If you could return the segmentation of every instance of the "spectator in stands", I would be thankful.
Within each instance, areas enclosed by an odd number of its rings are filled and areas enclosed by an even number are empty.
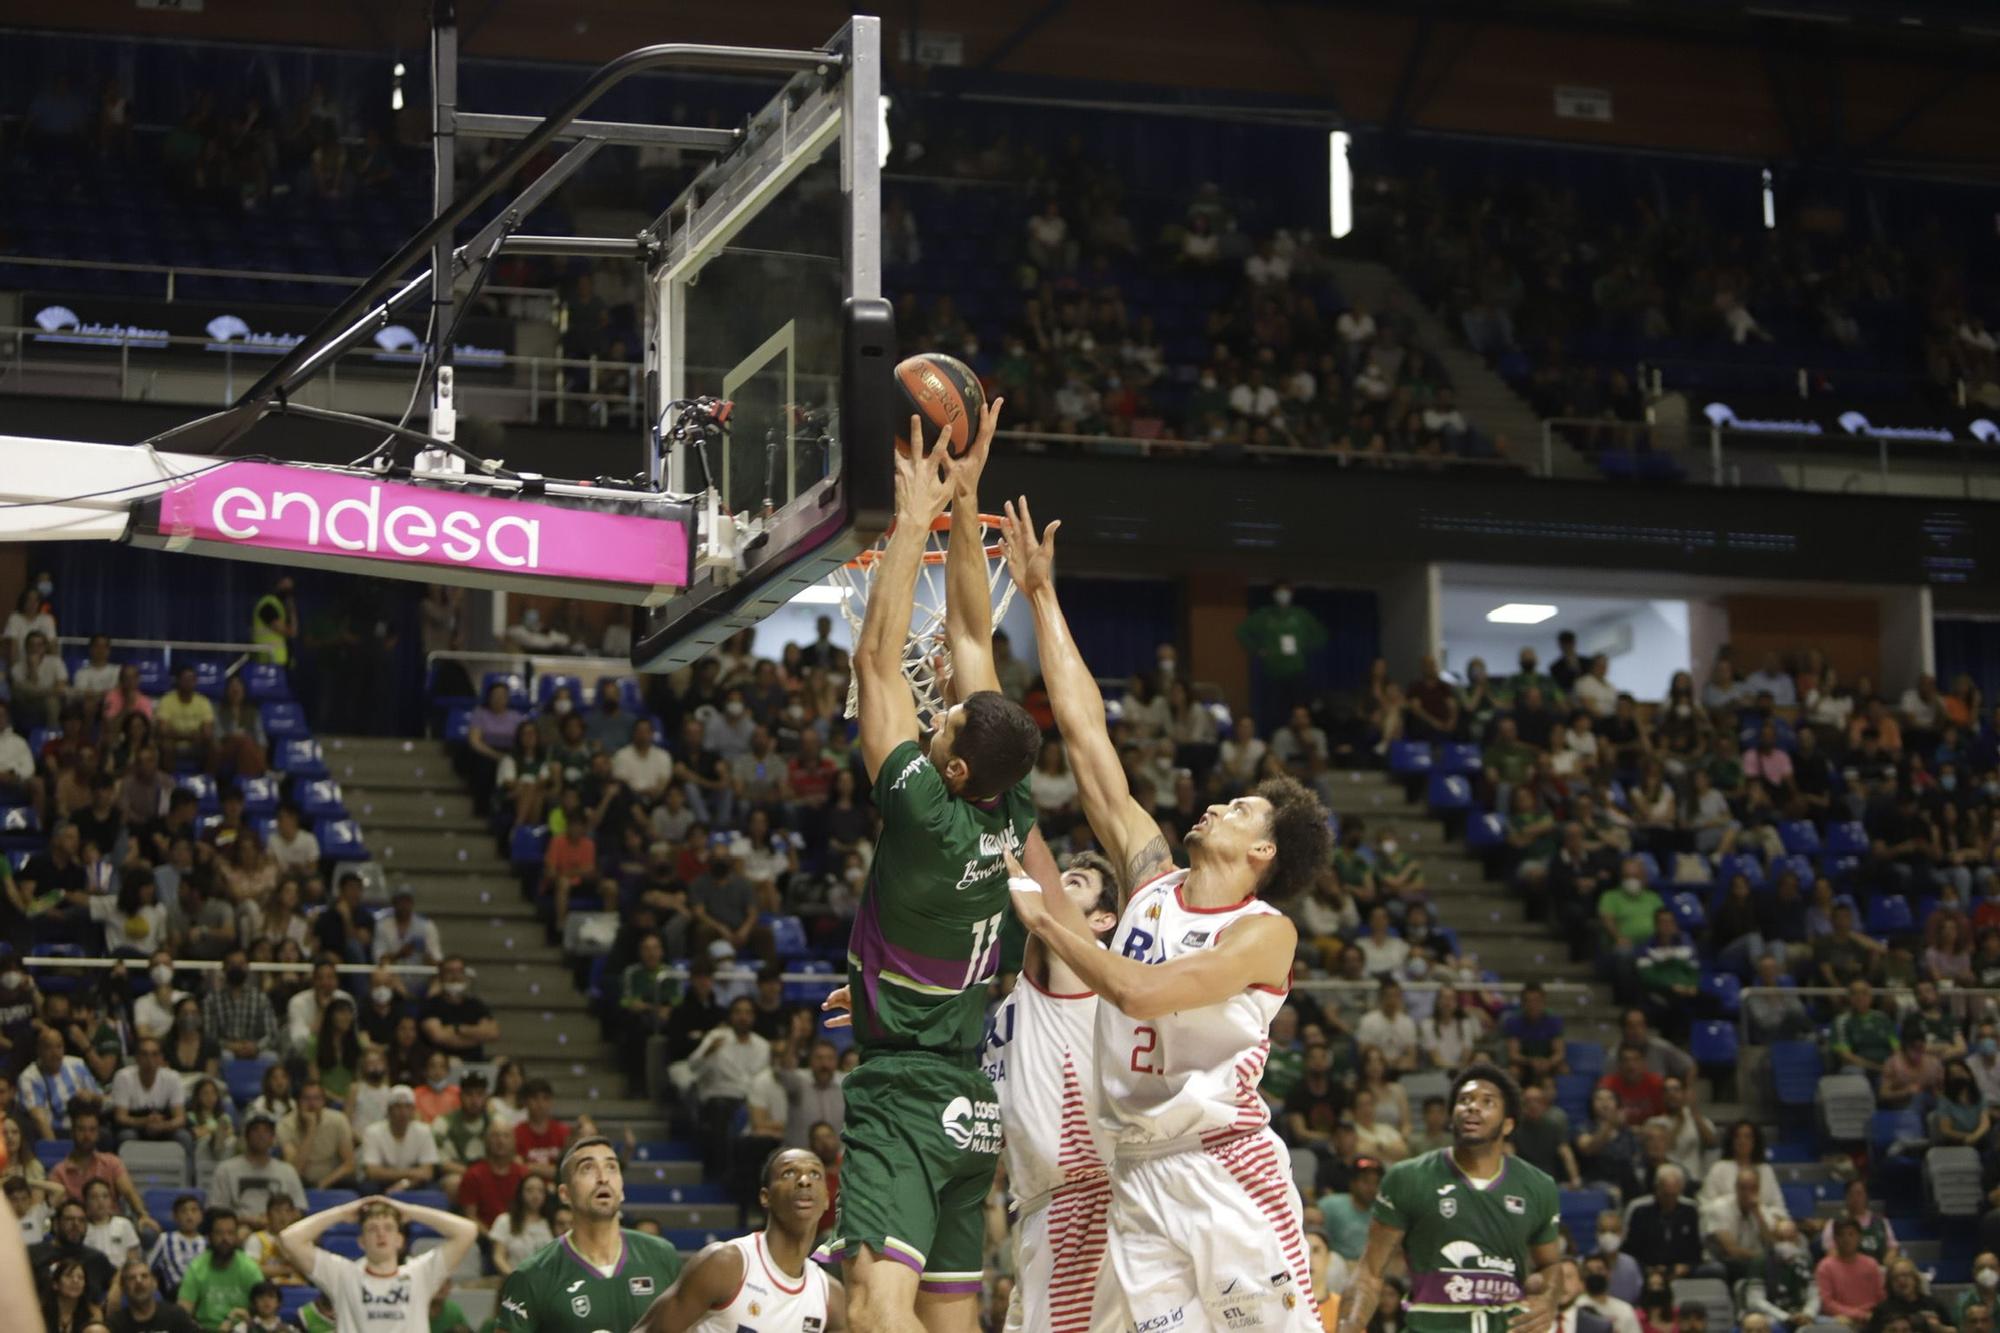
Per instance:
[[[344,1112],[327,1105],[327,1091],[321,1083],[309,1078],[299,1089],[296,1105],[277,1122],[277,1138],[285,1157],[311,1189],[328,1189],[352,1186],[355,1182],[355,1131]]]
[[[1568,1072],[1566,1044],[1562,1019],[1548,1012],[1545,990],[1540,983],[1531,981],[1522,988],[1518,1007],[1504,1018],[1501,1024],[1509,1066],[1522,1086]]]
[[[1406,1009],[1401,985],[1392,978],[1384,978],[1378,988],[1376,1005],[1363,1015],[1356,1031],[1356,1040],[1361,1054],[1373,1050],[1380,1052],[1388,1068],[1398,1073],[1414,1071],[1417,1067],[1419,1050],[1417,1025]],[[1370,919],[1378,915],[1386,919],[1385,909],[1376,908]]]
[[[1373,1157],[1363,1156],[1354,1160],[1348,1192],[1323,1196],[1317,1204],[1325,1220],[1327,1241],[1334,1252],[1350,1262],[1356,1261],[1365,1247],[1369,1227],[1384,1168],[1382,1162]]]
[[[224,953],[223,984],[204,999],[202,1007],[203,1035],[227,1054],[241,1060],[276,1054],[281,1034],[268,994],[252,982],[246,952],[238,946]]]
[[[693,1078],[693,1094],[699,1110],[711,1166],[720,1169],[725,1167],[730,1124],[737,1110],[745,1104],[753,1078],[770,1067],[770,1044],[754,1031],[755,1005],[747,996],[737,998],[728,1008],[727,1025],[711,1031],[688,1060],[688,1070]]]
[[[1410,956],[1410,944],[1392,931],[1390,912],[1386,906],[1377,905],[1367,913],[1368,927],[1366,933],[1357,937],[1354,942],[1361,953],[1365,972],[1372,977],[1387,979],[1400,972]]]
[[[1678,1077],[1686,1084],[1695,1077],[1696,1068],[1692,1059],[1678,1046],[1652,1031],[1644,1010],[1635,1007],[1625,1009],[1621,1017],[1621,1041],[1639,1044],[1645,1052],[1645,1064],[1649,1070],[1664,1077]]]
[[[1879,1076],[1886,1061],[1899,1047],[1900,1039],[1893,1019],[1875,1006],[1872,987],[1866,979],[1856,978],[1847,987],[1847,1008],[1833,1023],[1830,1046],[1841,1067],[1857,1069],[1870,1075]]]
[[[177,1141],[192,1158],[194,1142],[187,1128],[184,1086],[178,1072],[165,1068],[163,1047],[157,1036],[141,1036],[136,1041],[134,1062],[118,1070],[111,1082],[108,1101],[121,1140]]]
[[[421,1082],[412,1088],[416,1101],[417,1121],[429,1130],[446,1115],[456,1110],[459,1104],[460,1092],[458,1084],[452,1076],[451,1058],[440,1050],[430,1049],[426,1055]]]
[[[1667,1161],[1654,1172],[1652,1195],[1637,1199],[1628,1210],[1625,1249],[1643,1268],[1664,1268],[1675,1278],[1691,1276],[1703,1261],[1698,1209],[1682,1195],[1686,1177],[1679,1167]]]
[[[1564,1189],[1583,1189],[1579,1165],[1570,1146],[1571,1130],[1566,1112],[1552,1104],[1547,1089],[1539,1083],[1530,1083],[1521,1089],[1521,1118],[1512,1135],[1513,1150],[1522,1159],[1555,1179]]]
[[[1850,1182],[1844,1195],[1842,1212],[1823,1226],[1819,1241],[1822,1249],[1831,1253],[1838,1245],[1838,1224],[1843,1220],[1852,1222],[1857,1231],[1856,1248],[1858,1252],[1882,1265],[1892,1264],[1901,1254],[1893,1227],[1887,1218],[1873,1210],[1866,1180],[1857,1179]]]
[[[634,717],[622,707],[619,679],[605,676],[598,681],[596,706],[584,718],[585,736],[600,754],[611,755],[629,743],[634,723]]]
[[[727,1009],[719,1003],[716,994],[713,958],[700,951],[689,963],[686,992],[675,1006],[668,1024],[666,1057],[670,1064],[688,1061],[706,1034],[722,1025],[727,1017]]]
[[[1615,1069],[1601,1077],[1597,1087],[1610,1091],[1620,1104],[1627,1123],[1635,1127],[1665,1113],[1664,1079],[1646,1067],[1646,1049],[1642,1044],[1627,1039],[1619,1045]]]
[[[402,1189],[427,1187],[437,1178],[438,1152],[435,1139],[429,1129],[417,1122],[414,1091],[401,1083],[389,1091],[385,1118],[368,1126],[362,1133],[361,1174],[365,1182],[383,1192],[394,1193]]]
[[[1941,1301],[1926,1290],[1923,1277],[1916,1265],[1906,1258],[1899,1258],[1885,1266],[1886,1279],[1884,1295],[1872,1315],[1872,1327],[1885,1330],[1895,1321],[1904,1321],[1912,1333],[1922,1329],[1937,1333],[1951,1327],[1952,1316]]]
[[[69,1108],[69,1123],[72,1142],[69,1153],[47,1170],[47,1178],[65,1191],[69,1198],[83,1202],[86,1188],[92,1181],[101,1181],[110,1186],[135,1217],[146,1218],[147,1212],[123,1162],[116,1154],[100,1150],[101,1111],[95,1103],[79,1100]]]
[[[276,822],[268,846],[279,876],[309,884],[317,882],[321,858],[321,848],[315,833],[302,827],[299,807],[288,800],[279,806]]]
[[[535,1173],[517,1154],[514,1130],[497,1123],[490,1125],[484,1137],[484,1150],[479,1159],[470,1163],[459,1179],[455,1199],[460,1212],[490,1229],[518,1195],[524,1182]]]
[[[1962,1145],[1982,1148],[1991,1140],[1992,1117],[1966,1060],[1955,1058],[1946,1063],[1941,1095],[1928,1125],[1936,1143],[1949,1146]]]
[[[431,1127],[439,1149],[440,1182],[448,1197],[455,1198],[462,1178],[469,1166],[483,1158],[488,1130],[493,1126],[487,1079],[480,1070],[466,1070],[457,1085],[458,1103],[451,1111],[433,1121]]]
[[[98,1105],[103,1090],[82,1059],[65,1053],[64,1035],[56,1027],[41,1027],[35,1034],[35,1059],[18,1074],[17,1092],[21,1108],[33,1119],[41,1138],[68,1138],[72,1114],[81,1107]]]
[[[322,954],[313,965],[310,984],[287,1001],[285,1043],[288,1050],[296,1054],[306,1051],[316,1039],[321,1029],[326,1011],[338,995],[351,1000],[340,991],[336,957]]]
[[[63,1201],[56,1209],[53,1227],[48,1237],[30,1250],[30,1261],[38,1273],[46,1273],[55,1265],[63,1263],[81,1264],[85,1279],[84,1298],[94,1305],[102,1305],[116,1275],[117,1269],[102,1253],[87,1244],[88,1222],[85,1206],[79,1199]],[[72,1324],[71,1329],[80,1330],[83,1324]]]
[[[1839,988],[1875,975],[1881,960],[1887,953],[1886,946],[1855,929],[1854,909],[1845,902],[1835,901],[1829,913],[1829,929],[1811,941],[1813,967],[1819,984]]]
[[[201,1199],[194,1194],[181,1194],[174,1199],[170,1214],[172,1224],[154,1245],[146,1260],[162,1290],[170,1296],[175,1294],[189,1266],[207,1247],[204,1211]]]
[[[63,700],[68,686],[68,671],[59,654],[52,650],[52,637],[33,630],[24,637],[19,657],[13,663],[10,674],[12,704],[25,723],[52,727],[59,724]]]
[[[689,900],[694,922],[692,945],[697,954],[716,953],[721,949],[733,954],[748,948],[766,963],[777,961],[775,940],[769,927],[759,921],[753,884],[740,873],[732,850],[733,838],[725,833],[711,837],[707,869],[689,885]]]
[[[1611,1292],[1611,1265],[1615,1255],[1600,1252],[1583,1259],[1581,1271],[1582,1293],[1564,1313],[1561,1323],[1562,1333],[1575,1333],[1580,1324],[1578,1311],[1594,1315],[1608,1327],[1610,1333],[1642,1333],[1638,1313],[1632,1305]]]
[[[674,766],[671,756],[655,744],[653,725],[650,719],[640,718],[632,726],[630,742],[618,750],[613,759],[613,774],[640,801],[649,805],[660,799],[673,776]]]
[[[1746,1319],[1763,1315],[1774,1328],[1798,1327],[1818,1321],[1821,1311],[1820,1287],[1815,1278],[1813,1260],[1795,1222],[1779,1213],[1771,1224],[1762,1271],[1754,1271],[1743,1290],[1742,1307]]]
[[[459,1059],[477,1062],[485,1060],[485,1043],[501,1039],[500,1026],[486,1003],[470,993],[467,964],[463,958],[454,955],[443,959],[438,966],[436,989],[424,1002],[420,1027],[424,1039],[431,1046]]]
[[[1765,1271],[1778,1224],[1786,1219],[1781,1208],[1774,1209],[1762,1201],[1756,1176],[1748,1172],[1738,1174],[1734,1191],[1728,1198],[1709,1201],[1702,1209],[1702,1230],[1711,1256],[1724,1267],[1727,1278],[1732,1284]]]
[[[122,1296],[123,1308],[114,1313],[107,1323],[108,1333],[196,1333],[196,1326],[191,1316],[179,1306],[162,1301],[160,1283],[144,1259],[133,1259],[124,1263],[119,1272],[118,1283]],[[196,1213],[198,1226],[199,1208],[197,1204]]]
[[[1419,1024],[1419,1041],[1426,1064],[1435,1069],[1453,1071],[1472,1061],[1487,1037],[1488,1021],[1484,1011],[1462,1004],[1458,990],[1448,985],[1436,991],[1433,1012]],[[1413,914],[1422,909],[1412,908]]]
[[[1832,1236],[1832,1249],[1818,1264],[1814,1274],[1822,1313],[1858,1325],[1867,1323],[1886,1294],[1883,1271],[1877,1260],[1860,1251],[1861,1229],[1852,1216],[1844,1215],[1827,1224]]]
[[[1901,1110],[1920,1097],[1927,1105],[1944,1085],[1944,1065],[1931,1051],[1923,1026],[1917,1021],[1904,1023],[1899,1045],[1883,1060],[1877,1090],[1877,1106],[1884,1110]]]
[[[244,1123],[241,1153],[222,1162],[216,1169],[210,1195],[211,1204],[236,1210],[245,1225],[254,1230],[263,1229],[270,1197],[282,1193],[303,1211],[306,1205],[303,1183],[296,1167],[272,1153],[278,1137],[276,1119],[262,1110],[249,1112]]]
[[[1674,912],[1663,907],[1654,914],[1653,932],[1635,959],[1635,972],[1646,1007],[1664,1027],[1684,1037],[1690,1020],[1690,1008],[1699,993],[1700,966],[1693,944],[1681,932]]]
[[[393,895],[391,912],[374,923],[373,960],[378,963],[437,966],[444,960],[439,932],[433,920],[415,912],[413,891],[408,886],[399,886]]]
[[[83,1197],[87,1217],[86,1244],[101,1253],[116,1266],[141,1257],[140,1236],[132,1221],[114,1211],[114,1188],[107,1180],[93,1178],[84,1186]],[[159,1228],[147,1217],[148,1229],[156,1234]]]
[[[533,1079],[523,1084],[522,1097],[527,1112],[526,1117],[514,1126],[515,1150],[532,1172],[552,1181],[556,1179],[556,1169],[570,1137],[570,1127],[552,1115],[554,1096],[552,1086],[544,1079]]]
[[[207,769],[212,761],[216,719],[213,704],[196,690],[196,674],[193,668],[185,666],[176,671],[174,689],[157,702],[154,717],[159,742],[172,767],[178,769],[183,762],[199,769]]]
[[[179,1286],[178,1303],[192,1316],[202,1333],[225,1333],[238,1312],[250,1309],[250,1290],[264,1280],[261,1267],[241,1249],[241,1225],[236,1214],[226,1205],[211,1204],[203,1224],[208,1247],[191,1262]]]
[[[1668,1156],[1682,1167],[1690,1180],[1705,1182],[1710,1156],[1720,1147],[1720,1137],[1714,1124],[1696,1108],[1692,1085],[1678,1077],[1668,1077],[1662,1080],[1663,1114],[1655,1120],[1668,1137]]]
[[[1751,1041],[1761,1043],[1796,1038],[1812,1030],[1812,1022],[1802,1003],[1794,994],[1769,993],[1760,995],[1746,995],[1741,1002]],[[1777,955],[1767,952],[1757,959],[1755,987],[1774,992],[1785,982],[1785,972]]]

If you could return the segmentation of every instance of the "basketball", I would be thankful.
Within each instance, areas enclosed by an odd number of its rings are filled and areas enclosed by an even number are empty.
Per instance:
[[[927,449],[940,432],[950,428],[945,444],[953,458],[962,455],[973,442],[986,397],[976,374],[964,362],[942,353],[930,352],[909,357],[898,364],[894,372],[909,411],[924,419]],[[908,453],[909,441],[899,437],[896,444],[900,452]]]

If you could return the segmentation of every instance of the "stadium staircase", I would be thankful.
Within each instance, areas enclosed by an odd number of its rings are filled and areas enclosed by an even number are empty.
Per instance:
[[[529,1076],[547,1079],[555,1092],[557,1116],[569,1122],[584,1113],[618,1143],[629,1129],[639,1146],[627,1175],[630,1216],[655,1218],[676,1243],[698,1243],[740,1230],[740,1214],[716,1186],[704,1185],[697,1145],[672,1140],[665,1109],[644,1098],[628,1098],[617,1050],[606,1041],[568,962],[520,892],[517,874],[498,850],[441,741],[339,737],[324,740],[326,763],[350,813],[367,828],[369,846],[391,889],[411,888],[418,911],[436,923],[445,952],[464,956],[474,973],[474,993],[491,1006],[504,1034],[487,1054],[522,1061]]]
[[[1480,356],[1465,347],[1463,337],[1448,325],[1386,266],[1376,261],[1334,260],[1331,267],[1342,295],[1371,309],[1394,311],[1408,317],[1416,328],[1417,342],[1443,365],[1462,412],[1484,434],[1507,439],[1512,460],[1539,468],[1542,428],[1538,415]],[[1559,436],[1552,449],[1552,469],[1558,477],[1598,478],[1598,470]]]

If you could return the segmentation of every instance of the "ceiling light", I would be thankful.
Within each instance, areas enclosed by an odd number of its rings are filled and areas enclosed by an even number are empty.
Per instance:
[[[1345,238],[1352,231],[1352,173],[1349,158],[1350,137],[1347,132],[1336,130],[1329,134],[1330,236],[1335,239]]]
[[[1485,618],[1489,623],[1528,625],[1539,624],[1552,618],[1558,614],[1558,608],[1553,605],[1511,602],[1497,607],[1487,613]]]
[[[839,605],[843,600],[841,592],[836,588],[826,585],[814,585],[803,590],[791,599],[791,605]]]

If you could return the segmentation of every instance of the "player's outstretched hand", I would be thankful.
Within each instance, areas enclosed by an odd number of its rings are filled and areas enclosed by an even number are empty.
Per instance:
[[[823,1002],[821,1008],[828,1015],[823,1022],[827,1028],[852,1027],[851,1006],[851,993],[848,986],[843,985],[830,992]]]
[[[1053,582],[1054,537],[1061,526],[1061,520],[1052,521],[1038,538],[1026,497],[1022,495],[1018,500],[1005,502],[1001,527],[1003,551],[1010,574],[1017,588],[1030,597]]]
[[[956,465],[957,488],[956,493],[957,498],[976,499],[979,481],[989,457],[1004,397],[998,397],[982,406],[978,426],[973,439],[964,453],[959,456]]]
[[[895,492],[897,525],[906,524],[928,534],[930,525],[950,504],[955,493],[957,460],[953,459],[946,444],[946,432],[941,431],[935,446],[920,455],[914,447],[908,455],[897,451]],[[922,418],[912,415],[909,439],[919,444],[923,441]]]
[[[1508,1333],[1548,1333],[1557,1324],[1560,1312],[1546,1278],[1540,1273],[1529,1274],[1524,1284],[1525,1306],[1513,1314],[1508,1325]]]

